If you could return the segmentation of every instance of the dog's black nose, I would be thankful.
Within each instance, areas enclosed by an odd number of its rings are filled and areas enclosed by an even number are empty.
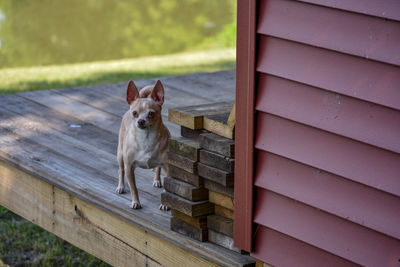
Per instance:
[[[144,126],[145,124],[145,120],[141,119],[139,121],[138,119],[138,123],[140,126]]]

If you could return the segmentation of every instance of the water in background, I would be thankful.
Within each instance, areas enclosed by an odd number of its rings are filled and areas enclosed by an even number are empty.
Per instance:
[[[221,37],[234,24],[236,0],[67,0],[0,0],[0,68],[70,63],[139,57],[172,53],[204,47],[204,43],[211,39]]]

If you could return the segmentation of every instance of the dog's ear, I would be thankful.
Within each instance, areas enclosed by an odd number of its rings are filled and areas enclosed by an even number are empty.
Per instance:
[[[153,89],[150,97],[158,104],[161,106],[164,102],[164,88],[160,80],[158,80],[155,85]]]
[[[132,80],[128,83],[126,99],[129,105],[139,97],[139,92],[136,86]]]

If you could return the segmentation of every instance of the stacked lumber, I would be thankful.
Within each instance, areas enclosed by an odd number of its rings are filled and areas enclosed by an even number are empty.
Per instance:
[[[205,188],[209,190],[209,201],[214,204],[214,214],[207,217],[208,235],[209,241],[230,249],[240,252],[241,251],[233,246],[234,193],[234,140],[219,136],[213,133],[202,133],[200,136],[200,148],[201,146],[198,168],[199,175],[204,178],[204,182]]]
[[[169,116],[170,121],[181,125],[181,137],[170,139],[168,152],[170,168],[170,177],[166,178],[164,184],[167,192],[162,194],[162,203],[172,208],[171,229],[201,241],[209,241],[230,249],[240,252],[241,251],[233,246],[234,182],[234,142],[235,106],[231,101],[211,104],[170,109]]]
[[[170,224],[172,230],[188,236],[200,241],[207,241],[208,237],[207,226],[207,215],[214,213],[214,205],[208,201],[208,191],[204,186],[204,180],[198,174],[198,167],[200,147],[199,142],[195,139],[183,137],[173,137],[169,139],[168,150],[169,176],[164,178],[164,185],[165,191],[161,196],[161,202],[172,209],[172,216]]]

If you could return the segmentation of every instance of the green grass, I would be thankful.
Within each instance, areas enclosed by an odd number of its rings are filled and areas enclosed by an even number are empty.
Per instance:
[[[223,48],[198,52],[191,52],[162,56],[108,61],[52,66],[37,67],[0,69],[0,93],[12,93],[35,90],[81,86],[118,82],[122,81],[143,79],[199,72],[208,72],[235,68],[235,48]]]
[[[66,242],[61,239],[24,219],[14,214],[3,207],[0,206],[0,266],[2,266],[2,262],[11,266],[110,266],[105,263]]]

